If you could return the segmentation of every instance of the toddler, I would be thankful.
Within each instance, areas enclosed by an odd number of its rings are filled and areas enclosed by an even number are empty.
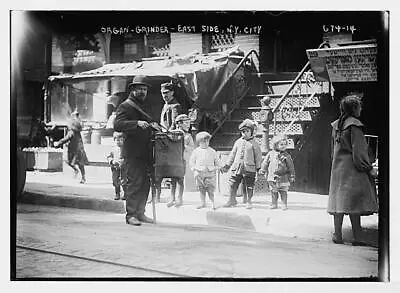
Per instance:
[[[216,183],[216,172],[219,167],[219,162],[218,158],[217,153],[213,148],[209,147],[209,143],[211,136],[208,132],[199,132],[196,136],[196,141],[199,145],[193,152],[190,158],[190,167],[194,174],[195,179],[197,187],[200,193],[201,204],[196,208],[200,209],[206,207],[205,197],[207,192],[209,197],[209,198],[212,203],[212,207],[215,211],[216,207],[215,206],[214,195]]]
[[[295,179],[295,174],[294,165],[290,154],[286,151],[287,147],[287,138],[283,135],[277,135],[272,140],[272,144],[273,148],[265,157],[262,163],[260,171],[259,170],[260,175],[266,175],[272,197],[271,209],[276,209],[278,206],[278,198],[280,193],[282,204],[283,204],[282,209],[287,210],[287,193],[289,189],[290,183],[294,183]]]
[[[107,157],[108,163],[110,164],[111,168],[113,185],[115,190],[115,195],[114,199],[117,200],[121,199],[125,200],[124,190],[126,183],[126,169],[122,151],[124,142],[124,134],[121,132],[114,132],[113,137],[114,145],[112,150]],[[122,186],[122,191],[120,190]]]

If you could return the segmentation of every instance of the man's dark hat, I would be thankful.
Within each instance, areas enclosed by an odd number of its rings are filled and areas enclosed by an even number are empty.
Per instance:
[[[128,86],[129,89],[136,85],[144,85],[148,87],[152,87],[151,86],[148,82],[147,77],[145,76],[137,75],[139,76],[135,76],[132,81]]]

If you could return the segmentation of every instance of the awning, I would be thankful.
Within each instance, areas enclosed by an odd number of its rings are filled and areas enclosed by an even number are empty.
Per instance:
[[[84,79],[122,77],[131,78],[137,75],[144,75],[150,77],[168,77],[178,79],[183,86],[189,99],[196,103],[201,109],[211,109],[222,101],[211,101],[210,99],[216,91],[220,84],[224,82],[235,68],[239,61],[233,56],[244,56],[237,46],[232,49],[218,53],[205,55],[199,54],[193,54],[183,57],[174,57],[167,59],[163,59],[145,60],[140,62],[107,64],[97,69],[74,74],[65,74],[48,77],[50,81],[61,81],[68,84],[83,81]]]

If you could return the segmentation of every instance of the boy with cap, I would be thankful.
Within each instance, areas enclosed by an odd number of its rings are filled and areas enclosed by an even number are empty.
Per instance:
[[[176,129],[175,131],[182,131],[184,134],[184,166],[186,169],[186,162],[188,162],[191,154],[195,146],[192,136],[189,132],[190,124],[190,118],[185,114],[181,114],[177,116],[175,121]],[[184,176],[180,178],[171,178],[171,198],[166,207],[170,207],[174,205],[177,207],[181,206],[183,203],[184,179]],[[179,189],[178,194],[178,199],[179,200],[175,201],[175,194],[177,184]]]
[[[126,172],[125,163],[122,155],[123,151],[122,149],[124,142],[124,134],[121,132],[113,132],[113,138],[114,144],[113,148],[107,157],[108,163],[110,164],[112,175],[112,180],[115,191],[115,195],[114,200],[118,200],[120,199],[125,200],[124,193],[126,181]],[[121,185],[122,187],[122,198],[121,195]]]
[[[213,148],[209,147],[209,143],[211,136],[208,132],[201,132],[196,135],[196,140],[199,145],[193,152],[190,158],[190,167],[194,174],[197,186],[200,192],[201,205],[196,208],[200,209],[206,207],[205,198],[207,192],[209,197],[209,198],[212,203],[212,208],[215,209],[214,194],[216,182],[216,171],[219,169],[220,165],[217,153]]]
[[[246,119],[238,126],[242,136],[236,141],[230,154],[227,163],[223,166],[222,171],[227,172],[231,166],[231,175],[229,179],[229,187],[230,197],[227,203],[222,206],[225,207],[232,207],[237,205],[236,196],[237,190],[240,183],[243,180],[245,195],[244,193],[245,201],[247,199],[247,208],[249,209],[253,207],[251,201],[253,194],[254,185],[256,174],[261,167],[262,157],[262,153],[260,147],[253,137],[256,126],[255,122],[249,119]]]

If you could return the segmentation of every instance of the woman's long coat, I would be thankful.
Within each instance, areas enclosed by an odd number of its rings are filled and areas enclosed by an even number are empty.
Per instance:
[[[344,123],[342,132],[339,143],[335,141],[336,132],[338,131],[338,120],[332,123],[333,156],[330,183],[328,207],[327,211],[331,214],[335,213],[354,214],[368,215],[378,211],[375,186],[369,172],[372,168],[368,155],[368,146],[362,130],[363,124],[357,119],[353,117],[348,117]]]

